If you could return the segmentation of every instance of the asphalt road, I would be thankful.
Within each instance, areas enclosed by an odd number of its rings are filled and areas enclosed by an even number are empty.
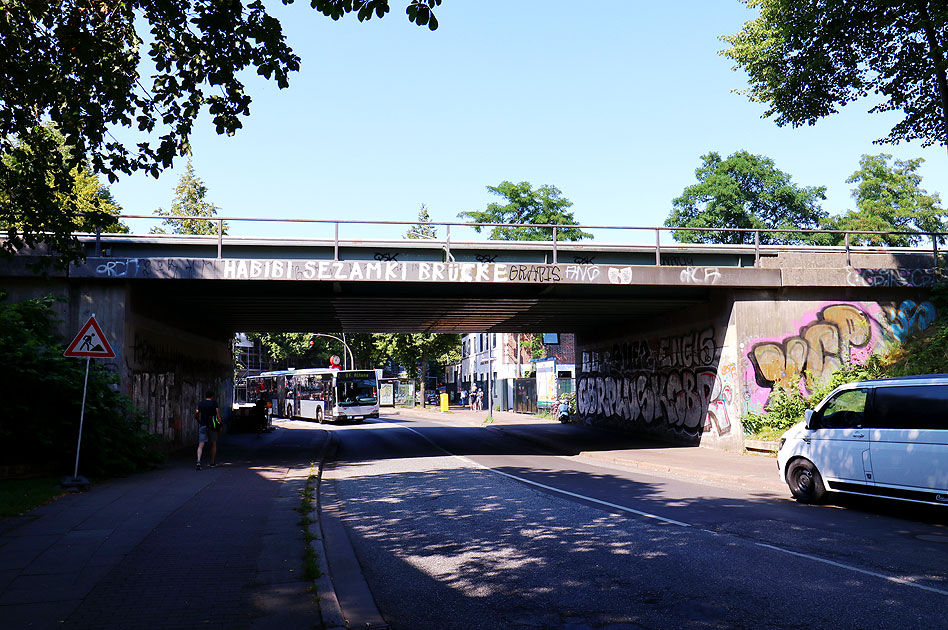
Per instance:
[[[945,511],[889,503],[848,501],[836,506],[803,506],[775,493],[698,483],[594,464],[580,458],[553,455],[534,445],[488,429],[402,415],[363,425],[326,425],[338,446],[335,461],[323,475],[340,504],[340,512],[372,594],[385,622],[394,630],[526,628],[578,629],[675,628],[944,628],[948,612],[948,541]]]

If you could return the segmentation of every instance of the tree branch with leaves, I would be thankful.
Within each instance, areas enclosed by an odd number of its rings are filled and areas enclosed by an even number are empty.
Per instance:
[[[0,216],[9,231],[2,251],[8,255],[41,241],[55,248],[63,266],[82,257],[81,247],[74,234],[75,205],[58,203],[57,195],[70,197],[70,172],[83,166],[114,183],[120,175],[143,171],[156,177],[178,157],[190,154],[190,134],[199,115],[207,114],[219,134],[234,135],[249,115],[251,99],[241,78],[250,70],[286,89],[290,74],[300,69],[300,59],[286,43],[282,26],[261,1],[149,0],[54,0],[47,2],[4,0],[0,8],[0,155],[13,155],[15,165],[0,163],[0,185],[5,191]],[[314,9],[335,20],[354,12],[360,21],[389,13],[389,0],[309,0]],[[405,0],[408,20],[432,30],[439,26],[433,11],[442,0]],[[41,129],[51,121],[65,136],[66,160],[50,158],[55,142]],[[147,55],[151,76],[147,81],[139,71]],[[148,31],[147,48],[140,31]],[[21,150],[21,146],[33,147],[32,154]]]
[[[736,34],[721,38],[731,46],[720,52],[748,74],[750,87],[742,92],[752,101],[767,104],[764,117],[773,117],[777,125],[811,125],[849,103],[873,94],[881,100],[869,110],[870,114],[901,110],[904,116],[880,142],[896,144],[902,141],[920,140],[924,146],[948,143],[948,58],[948,4],[940,0],[915,0],[903,2],[876,0],[848,0],[844,2],[802,2],[798,0],[740,0],[760,13]]]

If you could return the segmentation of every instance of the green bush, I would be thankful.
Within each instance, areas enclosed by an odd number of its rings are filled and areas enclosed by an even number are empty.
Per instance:
[[[770,397],[764,414],[746,413],[742,420],[745,434],[768,438],[776,437],[803,419],[805,411],[814,407],[834,389],[842,384],[891,376],[891,367],[886,358],[878,355],[870,355],[865,363],[844,365],[834,372],[827,383],[814,385],[808,396],[798,389],[775,388]],[[807,372],[806,381],[811,382],[811,374]]]
[[[86,362],[63,357],[64,346],[56,334],[56,318],[52,309],[55,299],[48,297],[8,305],[5,294],[0,293],[0,355],[5,358],[0,364],[0,380],[8,393],[0,413],[0,461],[10,464],[54,465],[60,473],[71,473],[74,469]],[[103,477],[126,474],[148,468],[160,462],[161,456],[156,449],[158,438],[146,431],[147,418],[124,396],[115,391],[116,376],[92,362],[88,380],[79,468],[83,475]]]

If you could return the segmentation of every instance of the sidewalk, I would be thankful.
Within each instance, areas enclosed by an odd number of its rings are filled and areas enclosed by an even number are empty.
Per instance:
[[[241,434],[223,436],[218,467],[196,471],[190,449],[158,470],[95,484],[88,492],[64,496],[21,517],[0,519],[0,620],[2,628],[101,628],[108,629],[151,628],[321,628],[320,612],[302,572],[304,539],[299,517],[300,494],[327,433],[312,431],[306,448],[314,453],[300,458],[301,447],[282,438],[290,432],[279,431],[261,436]]]
[[[786,485],[778,479],[776,460],[773,456],[732,452],[704,447],[677,446],[618,433],[605,432],[615,438],[606,450],[602,447],[604,430],[573,424],[562,424],[555,420],[541,418],[528,414],[494,411],[490,422],[486,421],[487,411],[474,412],[459,406],[451,406],[446,414],[436,407],[401,409],[395,411],[443,421],[482,427],[536,443],[549,450],[566,455],[577,456],[595,463],[610,465],[719,485],[786,497],[790,495]]]

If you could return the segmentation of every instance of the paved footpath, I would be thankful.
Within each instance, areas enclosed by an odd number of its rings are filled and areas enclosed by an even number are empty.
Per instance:
[[[226,435],[220,449],[219,467],[196,471],[191,456],[181,456],[156,471],[97,484],[87,492],[66,496],[19,518],[0,520],[0,627],[5,629],[36,628],[108,629],[156,628],[179,629],[202,628],[320,628],[322,624],[317,603],[302,573],[303,532],[300,523],[300,492],[327,436],[324,430],[293,431],[283,428],[266,435]]]

